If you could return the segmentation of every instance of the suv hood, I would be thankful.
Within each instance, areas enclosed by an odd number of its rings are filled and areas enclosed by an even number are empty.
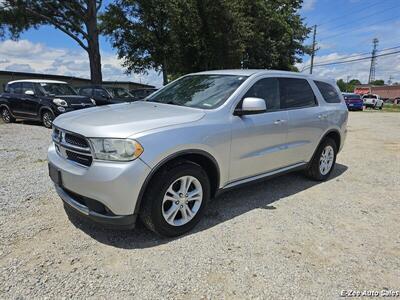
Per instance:
[[[205,114],[203,110],[179,106],[141,101],[136,102],[102,106],[100,106],[71,112],[61,115],[54,120],[53,124],[63,129],[80,134],[87,137],[103,137],[126,138],[137,133],[163,127],[197,121],[202,118]]]

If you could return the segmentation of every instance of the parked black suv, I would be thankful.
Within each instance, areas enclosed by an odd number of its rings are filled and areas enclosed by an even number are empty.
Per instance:
[[[78,92],[81,95],[90,97],[95,100],[97,105],[103,105],[114,104],[124,102],[130,102],[135,101],[134,97],[130,94],[128,90],[120,87],[96,86],[82,86],[84,87],[79,87]]]
[[[52,122],[57,115],[71,111],[88,107],[92,107],[96,105],[95,101],[91,98],[77,95],[76,91],[66,83],[61,81],[41,80],[20,80],[10,82],[6,85],[4,94],[0,94],[0,110],[3,121],[7,123],[13,122],[17,119],[41,120],[46,128],[52,128]]]

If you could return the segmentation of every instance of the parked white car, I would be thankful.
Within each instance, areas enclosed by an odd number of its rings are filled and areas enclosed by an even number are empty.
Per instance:
[[[362,97],[364,104],[365,107],[376,108],[382,109],[384,104],[384,102],[380,97],[379,95],[375,94],[367,94]]]

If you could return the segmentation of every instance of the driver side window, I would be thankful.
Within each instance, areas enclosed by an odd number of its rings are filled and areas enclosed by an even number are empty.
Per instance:
[[[271,111],[280,110],[279,83],[277,78],[264,78],[256,82],[247,92],[244,97],[245,98],[250,97],[254,97],[263,99],[266,103],[267,111]]]

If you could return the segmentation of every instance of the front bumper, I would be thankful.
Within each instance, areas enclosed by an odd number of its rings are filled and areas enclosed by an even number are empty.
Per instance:
[[[73,194],[69,193],[60,186],[55,185],[55,189],[60,197],[68,207],[72,209],[80,215],[93,221],[104,225],[121,228],[131,229],[135,227],[136,220],[137,216],[136,214],[128,215],[115,215],[105,214],[99,213],[93,210],[82,201],[82,197],[74,197]]]
[[[48,161],[61,173],[61,187],[64,191],[68,191],[80,196],[95,200],[104,205],[113,215],[120,216],[134,215],[136,205],[140,191],[144,183],[146,178],[150,172],[150,168],[140,159],[128,162],[110,162],[94,160],[90,167],[79,165],[67,159],[62,157],[56,152],[53,142],[48,151]],[[57,190],[61,198],[68,203],[64,198],[69,199],[62,193]]]

